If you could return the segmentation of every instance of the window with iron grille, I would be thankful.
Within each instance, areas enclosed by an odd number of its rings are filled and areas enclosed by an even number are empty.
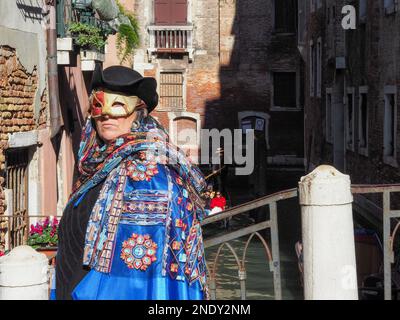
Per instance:
[[[11,200],[8,204],[11,217],[8,221],[8,238],[9,250],[20,245],[26,244],[28,236],[28,175],[29,153],[29,149],[25,148],[19,148],[17,149],[11,149],[6,151],[6,188],[11,190]]]
[[[184,110],[184,102],[183,95],[184,89],[183,72],[160,72],[160,104],[159,109],[176,110]]]

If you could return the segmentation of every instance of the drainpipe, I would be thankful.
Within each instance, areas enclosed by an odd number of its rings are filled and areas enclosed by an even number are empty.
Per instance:
[[[59,102],[58,72],[57,57],[57,43],[56,20],[56,0],[47,0],[46,3],[47,8],[49,11],[49,22],[47,26],[47,53],[48,81],[48,90],[50,113],[50,137],[52,138],[59,132],[62,125],[62,120]]]

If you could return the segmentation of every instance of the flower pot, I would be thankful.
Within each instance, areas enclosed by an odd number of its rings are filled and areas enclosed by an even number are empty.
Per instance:
[[[81,70],[84,71],[94,71],[96,62],[104,62],[105,58],[105,55],[97,50],[89,49],[82,49],[82,47],[80,52],[81,64]]]

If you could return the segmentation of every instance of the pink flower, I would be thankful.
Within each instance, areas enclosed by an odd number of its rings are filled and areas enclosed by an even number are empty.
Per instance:
[[[50,219],[51,218],[47,217],[46,218],[44,222],[43,227],[45,227],[45,228],[49,225]]]

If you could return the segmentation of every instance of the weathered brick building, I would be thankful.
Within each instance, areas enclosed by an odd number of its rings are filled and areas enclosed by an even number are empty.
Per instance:
[[[38,1],[34,3],[25,1],[0,1],[0,8],[0,251],[25,243],[27,238],[29,225],[39,216],[60,215],[72,187],[72,176],[74,163],[73,142],[80,130],[71,131],[71,118],[81,120],[68,107],[73,104],[74,110],[87,107],[87,95],[79,59],[76,66],[54,68],[58,73],[55,87],[57,94],[60,87],[60,101],[56,101],[56,108],[60,102],[64,121],[62,127],[55,130],[51,123],[49,72],[48,60],[53,58],[49,52],[49,31],[50,19],[55,26],[55,2],[49,1]]]
[[[328,163],[350,175],[352,182],[358,184],[398,183],[400,179],[398,167],[399,147],[398,113],[397,108],[399,99],[400,79],[400,8],[396,1],[369,1],[365,0],[353,1],[329,0],[325,1],[299,1],[299,46],[302,50],[306,65],[305,98],[305,153],[308,170],[322,163]],[[355,29],[345,30],[342,26],[342,8],[347,4],[355,7]],[[375,213],[380,212],[380,197],[356,197],[356,203],[364,209]]]
[[[283,1],[265,0],[242,1],[228,0],[207,0],[203,1],[189,0],[178,1],[166,0],[138,0],[125,2],[127,8],[135,12],[140,24],[141,46],[135,51],[134,68],[145,75],[156,77],[161,100],[154,114],[169,131],[175,143],[189,150],[193,159],[198,156],[200,139],[199,134],[200,128],[236,129],[250,126],[262,132],[268,146],[268,159],[270,164],[287,165],[303,165],[303,76],[302,61],[296,45],[296,1],[288,0]]]
[[[48,120],[48,106],[46,78],[46,49],[45,32],[41,24],[42,18],[40,3],[33,6],[22,3],[2,1],[0,5],[0,171],[0,250],[12,242],[21,243],[19,238],[27,234],[18,234],[18,230],[27,222],[26,215],[56,214],[56,196],[52,204],[51,197],[55,194],[50,190],[46,194],[42,191],[45,184],[51,185],[51,179],[50,172],[46,172],[41,164],[45,156],[43,152],[51,143],[45,133]],[[15,220],[1,219],[3,215],[16,216]],[[10,233],[10,220],[16,232]]]

